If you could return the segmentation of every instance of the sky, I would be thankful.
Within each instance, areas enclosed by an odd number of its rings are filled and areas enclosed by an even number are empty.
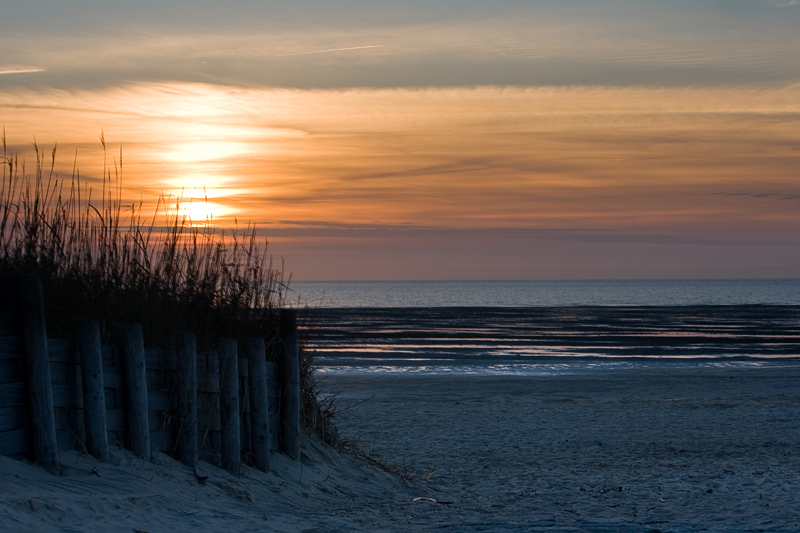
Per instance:
[[[154,206],[159,194],[193,196],[188,213],[201,220],[210,212],[219,226],[252,221],[298,280],[381,279],[597,279],[800,278],[800,26],[800,0],[574,0],[240,1],[11,1],[3,4],[0,31],[0,117],[10,152],[32,162],[32,142],[49,152],[57,142],[56,170],[68,181],[76,163],[85,182],[99,189],[104,158],[99,139],[102,132],[113,164],[122,148],[125,201]]]

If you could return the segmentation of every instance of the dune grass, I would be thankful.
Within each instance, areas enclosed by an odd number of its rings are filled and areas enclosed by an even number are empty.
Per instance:
[[[154,214],[144,218],[141,205],[122,205],[122,151],[109,162],[105,155],[101,185],[97,179],[82,181],[77,167],[67,180],[55,173],[56,147],[48,154],[34,144],[36,159],[32,175],[15,154],[9,154],[3,130],[2,184],[0,188],[0,275],[35,274],[41,278],[44,288],[48,335],[55,338],[74,338],[78,318],[94,318],[100,322],[103,341],[112,344],[119,342],[123,323],[141,323],[148,347],[171,348],[176,332],[195,332],[199,350],[215,350],[217,337],[231,337],[243,343],[249,335],[265,338],[269,347],[268,359],[274,360],[280,308],[286,304],[291,279],[284,276],[284,269],[273,266],[266,239],[258,239],[254,225],[226,230],[217,228],[212,219],[194,222],[180,212],[184,198],[159,198]],[[318,404],[312,352],[301,342],[301,385],[305,423],[329,440],[337,438],[325,407]]]
[[[122,154],[105,167],[99,199],[88,183],[82,183],[77,169],[67,181],[54,173],[56,149],[48,156],[35,145],[36,167],[31,177],[15,157],[8,154],[4,135],[3,178],[0,188],[0,274],[28,273],[40,276],[45,288],[49,332],[54,335],[69,337],[74,318],[87,317],[99,319],[104,340],[114,341],[123,323],[142,323],[148,345],[166,347],[176,331],[192,331],[198,334],[198,345],[208,349],[217,337],[244,338],[249,335],[271,336],[276,329],[276,309],[283,305],[288,285],[281,270],[274,269],[268,254],[266,240],[258,242],[253,225],[241,230],[218,230],[209,219],[199,224],[180,214],[182,199],[160,198],[154,216],[145,220],[140,205],[122,205],[121,186]]]

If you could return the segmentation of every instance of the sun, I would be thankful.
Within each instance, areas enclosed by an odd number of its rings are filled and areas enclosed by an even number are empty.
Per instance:
[[[214,205],[208,202],[200,200],[194,200],[182,207],[183,214],[194,222],[203,221],[213,219],[214,211]]]
[[[172,211],[184,220],[184,224],[194,226],[203,226],[210,224],[231,213],[231,209],[221,204],[202,197],[196,198],[184,199],[177,207],[177,212]]]

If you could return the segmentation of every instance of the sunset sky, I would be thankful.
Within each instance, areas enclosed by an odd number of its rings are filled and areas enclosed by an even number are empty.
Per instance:
[[[31,142],[48,151],[58,142],[58,174],[69,179],[76,155],[82,178],[99,186],[102,165],[101,130],[114,158],[123,146],[125,199],[153,206],[160,193],[209,198],[192,203],[191,214],[202,219],[210,211],[219,225],[252,221],[299,280],[378,279],[800,278],[800,0],[502,0],[196,1],[10,0],[0,10],[0,119],[11,151],[32,162]]]

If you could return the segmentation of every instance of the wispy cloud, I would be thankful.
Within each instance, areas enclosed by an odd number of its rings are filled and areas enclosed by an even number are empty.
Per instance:
[[[718,193],[723,196],[738,197],[745,197],[757,199],[776,200],[800,200],[800,193],[792,194],[764,193],[740,192],[735,193]]]
[[[466,240],[471,238],[500,239],[507,241],[555,241],[577,243],[606,244],[650,244],[680,246],[692,245],[731,246],[743,245],[754,246],[773,246],[800,245],[800,239],[782,240],[771,239],[745,240],[733,238],[707,238],[688,235],[679,235],[601,230],[584,228],[570,229],[548,228],[488,228],[476,227],[458,228],[425,226],[329,223],[322,221],[283,221],[283,224],[271,224],[257,230],[262,235],[272,237],[336,238],[371,239],[413,238],[417,237]]]
[[[385,45],[378,45],[356,46],[352,47],[338,48],[322,50],[299,52],[284,54],[280,54],[273,57],[287,57],[305,55],[319,54],[337,52],[359,50],[369,49],[376,48],[380,48]]]
[[[206,190],[233,215],[267,222],[276,214],[287,220],[308,220],[311,215],[328,223],[410,225],[446,227],[558,227],[562,229],[647,227],[655,233],[719,239],[734,225],[742,236],[771,231],[776,237],[792,230],[798,216],[793,202],[760,202],[758,196],[728,195],[748,190],[787,199],[797,194],[797,118],[800,114],[800,84],[781,88],[508,87],[320,90],[263,89],[193,84],[136,84],[101,90],[0,90],[0,104],[9,139],[23,146],[35,135],[39,142],[79,145],[84,175],[93,175],[92,163],[101,160],[97,138],[102,127],[109,143],[122,142],[126,153],[125,181],[132,189],[155,197],[159,191]]]
[[[0,110],[11,150],[30,157],[30,141],[35,135],[40,147],[59,142],[61,176],[72,175],[72,151],[77,147],[82,179],[95,185],[104,156],[97,140],[102,127],[108,146],[124,146],[126,202],[154,201],[159,193],[207,196],[217,221],[231,224],[233,216],[258,223],[306,277],[345,277],[354,264],[373,265],[379,255],[386,264],[385,276],[402,276],[401,266],[423,253],[430,268],[418,276],[449,277],[435,269],[482,264],[485,272],[506,276],[590,275],[590,263],[607,264],[608,275],[632,275],[645,264],[673,265],[683,253],[698,272],[744,264],[735,257],[769,258],[783,276],[796,261],[800,212],[797,208],[798,124],[800,113],[800,86],[730,88],[602,87],[506,87],[316,90],[246,88],[204,84],[150,83],[100,89],[64,90],[0,89]],[[324,273],[318,257],[339,256],[342,268]],[[539,262],[550,267],[526,273],[523,267]],[[487,257],[475,262],[472,242]],[[758,275],[743,267],[729,275]],[[651,275],[671,276],[668,269],[656,270]]]
[[[721,3],[621,2],[585,2],[563,7],[520,8],[516,17],[506,12],[492,16],[409,22],[362,25],[345,29],[321,25],[309,27],[287,24],[279,28],[253,29],[252,23],[239,25],[236,30],[198,31],[182,26],[175,28],[154,23],[111,33],[47,33],[32,39],[6,33],[0,39],[6,60],[19,64],[44,64],[58,76],[58,84],[101,85],[110,79],[228,83],[250,86],[313,87],[508,85],[718,85],[722,83],[786,83],[797,78],[800,67],[797,9],[771,9],[763,3],[748,3],[742,16],[730,14],[737,11],[710,7]],[[772,6],[796,7],[797,0],[783,1]]]
[[[45,69],[33,67],[0,67],[0,75],[14,74],[29,73],[44,72]]]

